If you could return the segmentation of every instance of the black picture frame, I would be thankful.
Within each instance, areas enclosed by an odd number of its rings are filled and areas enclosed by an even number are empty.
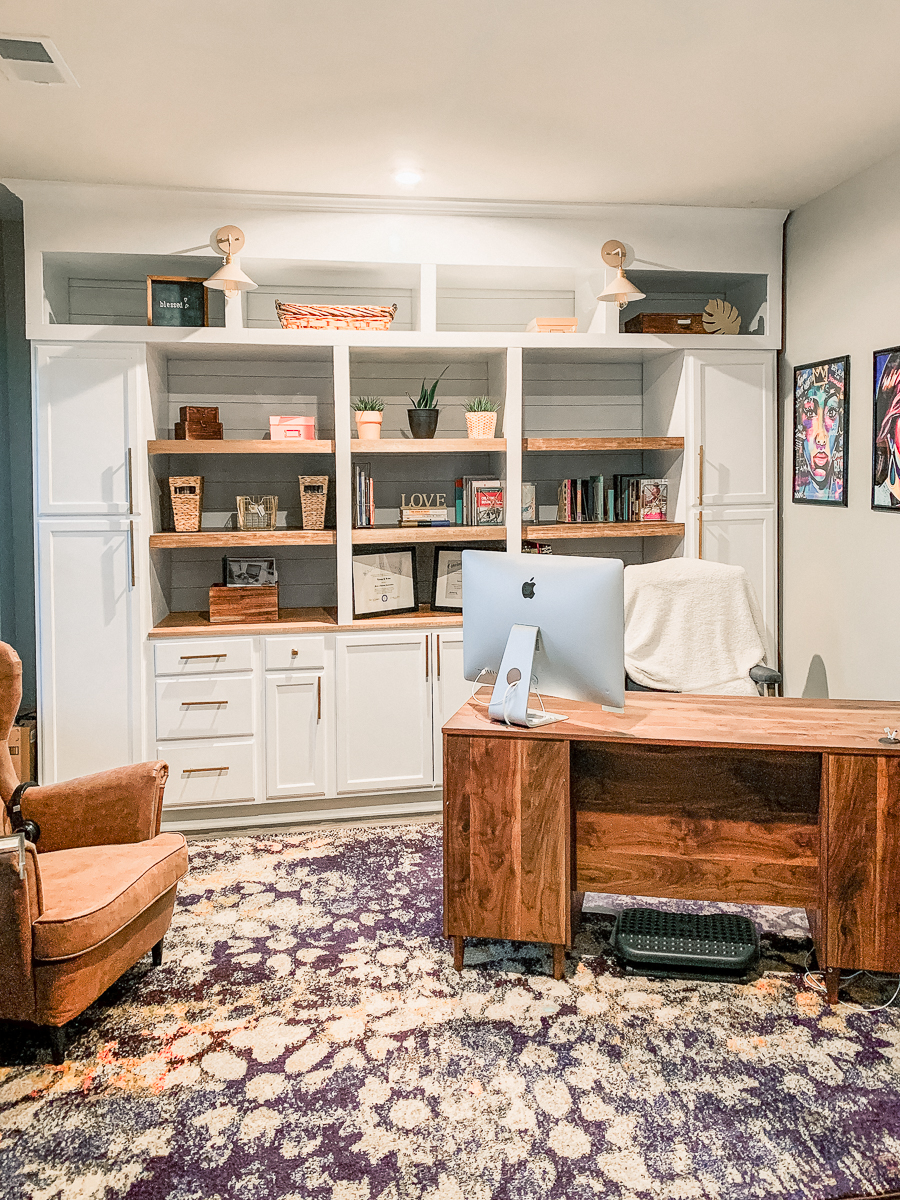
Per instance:
[[[794,367],[792,405],[792,503],[847,508],[848,500],[847,480],[850,409],[850,355],[843,355]],[[815,445],[818,449],[810,456],[810,445]],[[829,425],[828,413],[837,414]],[[821,456],[822,462],[813,461]]]
[[[204,285],[204,277],[147,276],[147,326],[173,327],[209,327],[208,299],[208,290]]]
[[[351,568],[353,611],[353,619],[365,619],[383,616],[393,617],[402,614],[419,613],[419,601],[415,547],[383,544],[353,550]],[[391,606],[389,593],[385,598],[384,603],[375,608],[370,608],[362,602],[362,598],[358,596],[356,564],[368,559],[376,559],[385,555],[400,556],[408,562],[411,579],[412,603]],[[374,562],[366,565],[376,566]]]
[[[440,578],[442,555],[451,558],[461,556],[462,551],[472,547],[462,544],[458,545],[438,544],[435,547],[433,567],[430,607],[435,612],[462,613],[462,606],[461,595],[459,605],[438,603],[438,590]]]
[[[900,345],[873,351],[873,410],[871,507],[873,511],[900,513]]]

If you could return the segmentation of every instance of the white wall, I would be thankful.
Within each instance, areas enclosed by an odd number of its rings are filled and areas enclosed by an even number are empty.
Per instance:
[[[872,399],[873,351],[900,343],[900,155],[896,155],[799,208],[788,220],[786,247],[786,346],[781,375],[783,410],[783,637],[785,695],[900,700],[900,514],[871,511]],[[845,353],[851,356],[848,505],[845,509],[791,503],[792,367]]]

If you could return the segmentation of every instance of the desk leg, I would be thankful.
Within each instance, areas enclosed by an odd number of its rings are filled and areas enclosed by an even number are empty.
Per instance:
[[[555,980],[560,980],[564,979],[566,958],[565,957],[566,949],[565,945],[559,944],[553,944],[553,976]]]
[[[454,961],[454,967],[457,972],[461,973],[463,969],[465,938],[462,936],[455,935],[452,937]]]
[[[828,1003],[833,1005],[838,1003],[839,997],[840,975],[841,973],[839,968],[827,967],[824,971],[824,976]]]

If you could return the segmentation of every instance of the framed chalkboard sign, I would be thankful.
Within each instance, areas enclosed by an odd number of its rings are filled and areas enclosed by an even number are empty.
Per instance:
[[[147,324],[153,326],[208,326],[208,291],[203,285],[203,277],[147,276]]]

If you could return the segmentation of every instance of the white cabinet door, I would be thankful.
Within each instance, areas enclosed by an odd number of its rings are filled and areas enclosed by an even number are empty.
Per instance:
[[[432,640],[434,731],[434,770],[436,783],[442,783],[442,762],[443,748],[441,731],[443,726],[471,696],[472,684],[463,676],[463,641],[461,629],[449,629],[431,634]]]
[[[722,352],[709,357],[691,356],[694,422],[692,431],[693,451],[690,473],[695,483],[689,493],[694,503],[701,487],[698,470],[702,450],[702,504],[727,505],[776,504],[776,466],[774,364],[774,352],[750,352]]]
[[[769,662],[774,665],[777,627],[776,509],[761,507],[740,508],[708,507],[703,510],[702,537],[702,556],[706,560],[744,567],[752,583],[761,607],[767,631]]]
[[[267,794],[269,799],[324,794],[327,735],[327,705],[323,693],[324,683],[322,673],[289,673],[266,676],[266,760]]]
[[[133,476],[132,447],[136,425],[139,351],[134,347],[103,344],[37,346],[35,353],[35,386],[37,417],[37,499],[39,515],[124,515],[136,511],[132,495]]]
[[[431,786],[433,782],[433,735],[431,709],[431,689],[428,633],[392,633],[365,635],[339,635],[335,638],[337,691],[337,790],[341,793],[360,793]]]
[[[42,781],[54,782],[130,763],[141,757],[140,656],[137,640],[137,597],[132,578],[133,532],[129,521],[43,521],[38,522],[39,659]]]

